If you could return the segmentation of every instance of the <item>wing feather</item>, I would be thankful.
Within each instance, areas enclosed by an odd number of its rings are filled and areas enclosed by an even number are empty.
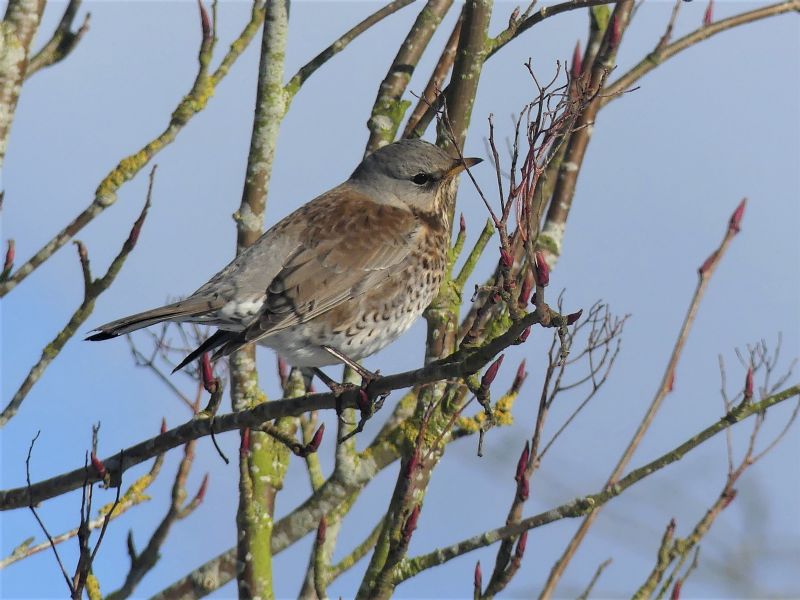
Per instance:
[[[301,233],[299,247],[287,257],[282,268],[267,288],[265,301],[260,315],[244,332],[247,343],[269,334],[315,318],[351,299],[359,296],[389,277],[400,267],[411,251],[421,226],[411,212],[403,208],[379,204],[363,196],[352,194],[347,200],[337,203],[336,209],[313,217]]]

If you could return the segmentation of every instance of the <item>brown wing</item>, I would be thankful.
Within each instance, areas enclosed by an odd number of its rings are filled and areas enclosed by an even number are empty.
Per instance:
[[[340,197],[307,213],[307,223],[300,236],[300,246],[288,256],[282,269],[270,283],[260,317],[244,332],[247,343],[271,333],[310,320],[363,293],[391,275],[410,253],[419,228],[418,220],[406,209],[383,205],[351,192],[346,199]]]

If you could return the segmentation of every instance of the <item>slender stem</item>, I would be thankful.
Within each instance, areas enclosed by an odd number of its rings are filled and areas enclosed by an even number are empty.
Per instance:
[[[696,290],[691,300],[667,365],[655,394],[631,440],[608,478],[607,485],[614,485],[629,463],[653,421],[664,399],[672,388],[676,368],[691,329],[698,313],[699,307],[712,275],[731,241],[738,231],[738,224],[736,228],[729,226],[726,230],[722,242],[700,269]],[[593,511],[587,515],[560,557],[553,566],[541,594],[541,598],[548,598],[553,592],[557,583],[600,511]]]
[[[7,424],[16,414],[29,392],[40,379],[48,367],[94,310],[95,302],[99,296],[109,288],[116,278],[135,245],[150,206],[155,172],[155,166],[151,171],[145,205],[133,225],[120,250],[103,276],[93,281],[89,269],[88,256],[82,242],[77,244],[84,280],[84,298],[67,323],[49,344],[44,347],[39,361],[31,368],[23,382],[0,414],[0,428]]]
[[[630,88],[641,78],[667,60],[698,43],[724,31],[762,19],[790,12],[800,12],[800,0],[790,0],[762,7],[705,25],[670,44],[657,48],[627,72],[605,87],[600,104],[605,105],[619,97],[621,93]]]
[[[28,66],[30,48],[40,23],[46,0],[9,0],[3,20],[0,24],[0,171],[2,170],[10,132],[15,113],[20,92]]]
[[[627,26],[633,6],[633,0],[625,0],[617,3],[604,34],[596,59],[585,77],[587,90],[593,97],[575,122],[575,129],[567,141],[565,152],[539,238],[539,242],[548,252],[548,263],[552,266],[560,255],[567,220],[574,200],[577,181],[590,141],[597,115],[601,107],[601,98],[599,94],[608,74],[615,64],[617,51],[623,34]]]
[[[286,113],[289,99],[283,85],[285,52],[288,36],[289,0],[267,0],[265,10],[254,118],[241,204],[234,217],[237,225],[237,255],[256,241],[262,233],[266,204],[280,125]],[[237,533],[237,560],[240,566],[237,577],[239,597],[274,599],[271,544],[275,499],[288,466],[289,454],[285,446],[268,435],[249,427],[241,432],[239,503],[236,519]],[[255,358],[255,346],[251,344],[233,354],[230,363],[232,405],[238,410],[251,408],[267,400],[259,386]]]
[[[287,93],[291,99],[310,76],[331,58],[340,52],[358,36],[386,17],[412,3],[415,0],[394,0],[367,17],[342,35],[302,67],[298,71],[289,81],[286,86]]]
[[[203,35],[198,54],[198,70],[192,87],[175,108],[168,124],[162,132],[136,152],[123,159],[105,177],[97,187],[93,201],[65,227],[43,246],[8,278],[0,284],[0,299],[7,294],[107,208],[116,202],[120,187],[139,173],[158,153],[175,140],[178,134],[193,117],[204,109],[218,84],[248,45],[257,31],[264,14],[263,6],[256,0],[250,21],[233,44],[217,71],[210,75],[207,71],[215,40],[209,35]]]
[[[402,134],[403,138],[411,137],[419,120],[425,113],[430,105],[435,102],[437,93],[442,89],[442,85],[454,62],[465,12],[462,9],[437,63],[418,101],[407,122]]]
[[[370,135],[366,148],[366,153],[372,152],[378,148],[394,141],[400,124],[411,102],[401,99],[421,57],[442,20],[452,5],[453,0],[428,0],[420,12],[398,51],[387,73],[379,87],[368,124]]]
[[[562,519],[579,517],[597,512],[598,508],[619,495],[627,489],[680,459],[709,439],[738,423],[800,394],[800,385],[794,385],[757,403],[739,405],[708,427],[665,454],[629,473],[614,485],[595,493],[575,499],[552,509],[524,519],[517,523],[494,529],[420,556],[406,559],[399,565],[395,572],[395,582],[399,583],[416,575],[422,571],[440,565],[474,550],[485,547],[505,538],[517,536],[524,531],[543,526]]]
[[[70,29],[81,4],[81,0],[69,0],[61,19],[56,29],[48,42],[30,58],[25,74],[26,81],[32,75],[42,69],[53,65],[65,59],[77,45],[89,28],[90,14],[86,14],[79,28],[74,32]]]

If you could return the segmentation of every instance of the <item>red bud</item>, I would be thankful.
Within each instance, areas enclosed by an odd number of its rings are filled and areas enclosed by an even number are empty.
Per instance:
[[[745,399],[749,401],[753,396],[753,371],[752,367],[749,367],[746,376],[744,393]]]
[[[729,221],[729,231],[737,234],[740,230],[741,221],[743,217],[746,203],[746,198],[743,198],[733,213]]]
[[[706,259],[698,270],[698,272],[701,277],[705,275],[711,268],[715,263],[718,257],[718,253],[719,252],[715,251]]]
[[[316,537],[316,541],[317,545],[325,544],[324,543],[326,539],[327,525],[326,517],[322,516],[318,525]]]
[[[214,379],[212,366],[210,360],[209,354],[206,352],[202,354],[201,361],[201,369],[203,386],[207,392],[214,393],[217,389],[217,381]]]
[[[500,355],[485,372],[481,380],[481,387],[488,389],[491,384],[494,380],[503,361],[505,355]]]
[[[129,248],[133,248],[136,244],[142,228],[143,220],[137,220],[134,224],[131,229],[127,240],[127,244]]]
[[[524,277],[522,283],[519,296],[518,297],[518,306],[521,308],[525,308],[528,304],[530,297],[532,289],[532,281],[529,277]]]
[[[545,287],[549,284],[549,266],[542,251],[537,251],[535,254],[535,270],[536,282],[538,286]]]
[[[527,360],[523,359],[518,367],[516,374],[511,387],[512,392],[518,392],[527,376],[526,367],[526,361]]]
[[[682,580],[678,579],[675,583],[671,595],[671,600],[679,600],[681,592],[682,584]]]
[[[520,335],[518,339],[518,343],[524,343],[528,338],[531,332],[531,326],[529,325],[523,331]]]
[[[247,427],[242,430],[241,436],[240,447],[240,456],[244,457],[248,455],[250,451],[250,429],[251,428]]]
[[[196,502],[203,502],[204,498],[207,491],[209,479],[209,475],[206,473],[204,476],[195,498]]]
[[[479,560],[476,564],[474,571],[474,587],[479,593],[482,588],[482,572],[480,562]]]
[[[162,419],[160,429],[160,433],[162,434],[166,433],[167,429],[167,424],[165,418],[162,417]]]
[[[621,25],[615,13],[611,18],[609,25],[609,44],[610,48],[614,49],[618,46],[621,39]]]
[[[523,531],[518,540],[515,552],[515,558],[520,561],[523,557],[525,552],[528,534],[528,530]]]
[[[369,397],[366,391],[362,388],[358,389],[357,402],[359,409],[362,413],[368,413],[370,409],[370,402]]]
[[[570,326],[574,324],[574,323],[578,321],[582,314],[582,309],[581,309],[576,312],[567,315],[567,325]]]
[[[576,43],[573,54],[570,74],[573,79],[577,79],[581,76],[582,72],[582,56],[580,40],[579,39]]]
[[[288,377],[288,367],[286,361],[282,357],[278,356],[277,362],[277,366],[279,378],[282,385],[285,383]]]
[[[198,0],[198,5],[200,13],[202,34],[204,40],[210,38],[211,34],[211,29],[210,20],[207,12],[202,2],[202,0]]]
[[[420,505],[416,505],[409,516],[405,523],[403,530],[403,539],[407,544],[413,533],[416,528],[420,512]]]
[[[325,429],[325,425],[323,422],[316,431],[313,436],[310,442],[306,445],[305,449],[308,454],[313,453],[317,451],[322,441]]]
[[[461,212],[460,217],[459,230],[461,234],[464,234],[466,230],[466,224],[464,215]]]
[[[675,377],[675,373],[674,368],[669,374],[667,385],[667,392],[669,393],[673,391],[674,387]]]
[[[514,479],[518,482],[522,481],[526,476],[525,472],[527,467],[530,456],[530,448],[529,443],[527,440],[525,445],[518,460]]]
[[[670,519],[670,521],[667,528],[666,536],[670,538],[673,536],[676,528],[676,521],[674,517]]]
[[[712,24],[713,20],[714,5],[713,0],[709,0],[708,4],[705,10],[703,18],[703,25],[707,27]]]
[[[3,269],[3,274],[6,275],[11,271],[15,258],[15,242],[12,238],[7,241],[7,251],[5,257]]]
[[[106,468],[103,462],[93,453],[91,453],[91,463],[94,469],[97,473],[101,479],[105,479],[107,472]]]
[[[405,478],[410,480],[413,476],[414,470],[418,467],[419,463],[419,450],[417,447],[414,452],[409,459],[406,465],[405,473],[404,474]]]
[[[501,247],[500,250],[500,258],[501,262],[504,267],[509,268],[513,265],[513,257],[508,251]]]

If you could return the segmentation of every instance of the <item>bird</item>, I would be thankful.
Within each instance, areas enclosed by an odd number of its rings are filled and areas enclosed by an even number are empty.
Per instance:
[[[198,323],[216,326],[217,330],[176,366],[175,372],[211,350],[214,361],[252,342],[272,348],[291,366],[310,369],[362,359],[379,351],[406,331],[434,299],[445,273],[450,237],[449,214],[455,199],[457,175],[483,159],[454,157],[437,146],[420,139],[405,139],[383,146],[365,157],[345,182],[328,190],[282,219],[191,295],[179,301],[112,321],[96,328],[86,340],[103,341],[165,321]]]

